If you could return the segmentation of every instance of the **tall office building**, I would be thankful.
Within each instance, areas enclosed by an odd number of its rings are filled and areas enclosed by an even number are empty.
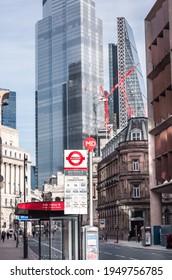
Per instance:
[[[111,90],[118,82],[118,58],[117,45],[111,43],[110,45],[109,43],[109,86],[110,86],[109,90]],[[116,90],[110,95],[109,100],[109,119],[111,125],[112,123],[114,132],[116,132],[119,127],[119,101],[118,88],[116,88]]]
[[[95,17],[95,3],[90,0],[43,0],[43,19],[38,22],[36,26],[36,126],[36,164],[37,184],[40,189],[45,181],[48,181],[51,175],[63,170],[63,159],[64,149],[82,149],[84,140],[88,135],[95,136],[99,128],[104,126],[103,104],[99,104],[100,90],[100,85],[103,85],[103,53],[102,30],[102,21]]]
[[[124,82],[122,87],[118,87],[119,95],[119,126],[122,130],[127,124],[128,119],[132,116],[139,117],[144,116],[144,106],[143,97],[145,97],[145,89],[144,82],[136,46],[132,29],[125,18],[119,17],[117,20],[117,37],[118,37],[117,41],[118,63],[118,70],[121,77],[124,77],[125,73],[131,69],[135,65],[137,66],[135,70],[128,77]]]
[[[10,91],[9,90],[8,96],[8,100],[5,99],[2,107],[2,125],[10,127],[16,129],[16,92]],[[9,106],[6,106],[7,105]]]

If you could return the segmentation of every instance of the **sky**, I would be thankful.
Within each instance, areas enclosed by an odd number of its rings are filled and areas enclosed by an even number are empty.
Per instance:
[[[32,164],[35,165],[35,25],[38,20],[42,19],[42,0],[0,0],[0,11],[1,15],[0,20],[0,63],[0,88],[8,89],[16,92],[17,98],[17,129],[19,133],[19,146],[27,150],[31,155]],[[142,70],[145,80],[145,87],[146,85],[145,46],[145,39],[144,20],[151,8],[155,4],[156,0],[146,0],[142,1],[134,0],[95,0],[96,8],[96,16],[103,20],[103,33],[104,55],[104,68],[105,82],[104,87],[108,89],[108,43],[117,43],[117,17],[125,17],[133,31],[140,61]]]

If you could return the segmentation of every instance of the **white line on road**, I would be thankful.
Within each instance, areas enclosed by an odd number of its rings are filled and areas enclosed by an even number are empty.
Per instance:
[[[62,253],[62,251],[57,249],[52,246],[51,245],[51,249],[52,249],[61,253]],[[49,244],[48,244],[41,242],[41,245],[43,245],[47,247],[49,247]],[[35,239],[34,238],[35,242],[37,242],[38,244],[39,241]]]
[[[125,258],[125,256],[119,255],[114,255],[117,257]]]

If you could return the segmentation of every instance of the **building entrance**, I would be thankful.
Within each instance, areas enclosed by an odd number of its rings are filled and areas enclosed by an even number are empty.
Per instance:
[[[143,221],[141,220],[135,220],[131,221],[131,228],[130,237],[133,238],[131,237],[136,237],[137,239],[138,234],[141,235],[141,228],[143,225]]]

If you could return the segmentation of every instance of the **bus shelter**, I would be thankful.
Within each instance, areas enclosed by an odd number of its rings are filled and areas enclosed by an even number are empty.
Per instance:
[[[32,222],[32,229],[34,234],[33,239],[30,239],[31,244],[38,255],[40,260],[42,259],[57,260],[78,260],[81,258],[80,255],[81,239],[80,241],[81,215],[64,215],[64,202],[48,202],[44,201],[42,202],[33,202],[19,203],[16,208],[15,214],[25,216],[31,220],[38,219],[38,221]]]

